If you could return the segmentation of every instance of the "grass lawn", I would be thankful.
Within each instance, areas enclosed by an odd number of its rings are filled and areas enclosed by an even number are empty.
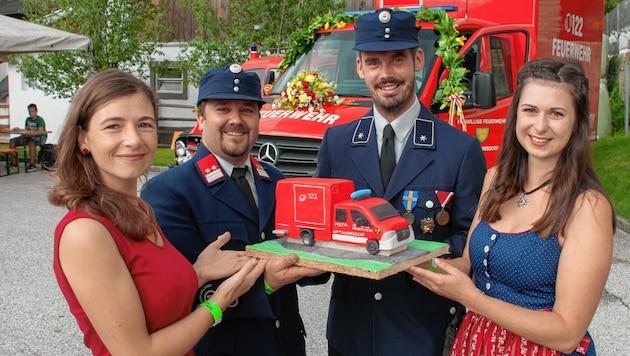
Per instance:
[[[154,159],[153,164],[155,166],[162,166],[166,167],[170,164],[174,164],[175,162],[174,160],[175,156],[174,151],[169,148],[158,148]]]
[[[630,221],[630,136],[619,136],[603,138],[593,144],[593,155],[596,169],[606,190],[609,195],[615,209],[616,214]]]

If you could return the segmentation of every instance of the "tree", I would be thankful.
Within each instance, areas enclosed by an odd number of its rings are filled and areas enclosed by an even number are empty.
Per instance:
[[[199,25],[194,39],[187,43],[180,58],[189,76],[189,82],[196,85],[204,73],[212,67],[222,66],[232,63],[241,63],[247,59],[251,42],[257,43],[260,53],[276,53],[288,47],[288,39],[292,33],[309,24],[311,19],[331,11],[335,12],[345,10],[346,6],[345,1],[331,0],[287,0],[279,1],[257,0],[230,0],[227,4],[225,15],[218,10],[208,6],[208,0],[180,0],[181,5],[190,8]]]
[[[619,3],[623,1],[624,0],[606,0],[605,3],[605,12],[606,14],[613,10]]]
[[[19,71],[23,73],[30,85],[58,98],[70,98],[75,94],[79,86],[93,73],[109,68],[116,67],[136,73],[139,77],[145,77],[153,54],[159,51],[160,34],[165,34],[164,22],[167,6],[162,6],[164,1],[135,0],[24,0],[24,13],[30,21],[54,27],[66,31],[88,36],[92,41],[91,51],[76,51],[49,53],[32,56],[24,56],[17,61]]]

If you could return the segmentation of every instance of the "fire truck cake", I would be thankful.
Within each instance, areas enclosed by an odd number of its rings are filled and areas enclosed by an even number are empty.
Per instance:
[[[301,243],[307,246],[319,245],[330,248],[349,249],[363,249],[374,256],[380,252],[389,255],[405,250],[408,243],[415,239],[412,227],[389,202],[382,198],[372,197],[370,189],[356,190],[352,180],[329,178],[288,178],[278,181],[276,191],[276,230],[272,231],[279,237],[288,237],[287,241]]]

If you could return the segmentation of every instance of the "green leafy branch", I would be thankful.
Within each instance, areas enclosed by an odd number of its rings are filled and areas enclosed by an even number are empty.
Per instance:
[[[459,32],[456,28],[454,19],[450,17],[442,10],[431,10],[425,7],[415,15],[418,21],[433,23],[440,34],[436,55],[440,56],[444,65],[449,71],[448,75],[439,85],[432,102],[441,103],[440,110],[452,104],[448,95],[453,94],[461,95],[466,88],[462,83],[465,79],[467,71],[463,66],[463,58],[459,54],[458,50],[464,44],[465,36],[459,36]],[[279,70],[283,71],[296,62],[301,55],[310,51],[319,35],[318,31],[344,27],[355,22],[360,14],[345,14],[328,12],[327,14],[314,18],[308,27],[295,31],[290,40],[292,44],[279,66]]]
[[[465,36],[459,36],[459,32],[456,28],[453,18],[449,17],[444,10],[430,10],[424,7],[420,12],[416,13],[416,19],[420,21],[433,23],[440,34],[437,44],[436,55],[442,57],[442,62],[449,72],[446,78],[440,82],[433,99],[433,103],[441,103],[440,110],[451,105],[449,95],[454,94],[461,95],[466,88],[462,83],[468,71],[463,65],[464,58],[459,53],[459,48],[464,44]]]
[[[311,22],[308,27],[296,31],[291,37],[290,42],[292,45],[286,52],[283,60],[279,66],[279,70],[283,71],[292,64],[294,64],[301,55],[311,50],[316,40],[319,36],[318,31],[344,27],[348,24],[354,23],[359,15],[349,15],[341,13],[334,14],[329,12],[322,16],[315,17]]]

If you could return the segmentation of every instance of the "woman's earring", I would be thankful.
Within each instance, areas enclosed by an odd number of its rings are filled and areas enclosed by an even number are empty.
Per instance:
[[[87,148],[83,148],[82,150],[81,148],[81,152],[84,156],[86,155],[90,152],[89,151]]]

